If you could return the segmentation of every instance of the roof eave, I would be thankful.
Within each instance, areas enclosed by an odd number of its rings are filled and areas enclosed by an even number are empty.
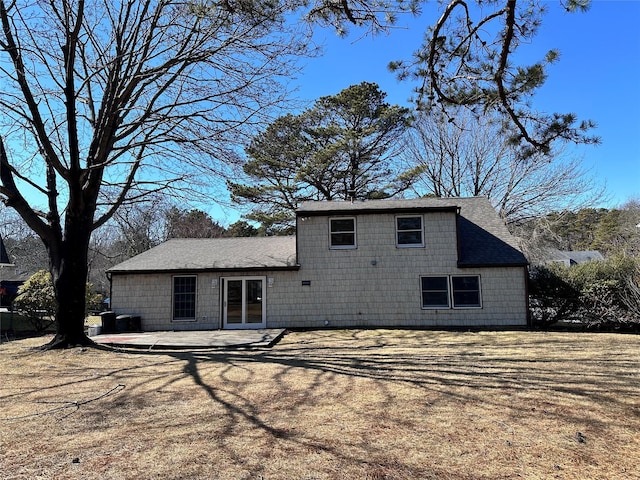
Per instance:
[[[469,268],[488,268],[511,267],[528,267],[530,263],[526,262],[500,263],[470,263],[458,262],[457,267],[462,269]]]
[[[265,266],[247,267],[225,268],[184,268],[162,269],[143,269],[121,270],[107,270],[107,273],[113,275],[140,274],[174,274],[197,273],[236,272],[243,273],[265,271],[296,271],[300,269],[300,265],[295,265],[291,266]]]
[[[460,207],[454,206],[426,207],[422,206],[417,206],[415,207],[383,208],[359,209],[340,208],[324,210],[296,210],[296,217],[326,216],[331,215],[348,215],[350,216],[367,214],[399,214],[410,213],[433,212],[450,212],[457,213]]]

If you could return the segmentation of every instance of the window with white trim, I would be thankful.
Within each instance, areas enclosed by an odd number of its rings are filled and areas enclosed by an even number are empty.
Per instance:
[[[342,217],[340,218],[330,218],[330,249],[345,249],[356,248],[356,222],[354,217]]]
[[[455,308],[481,308],[480,281],[479,276],[468,276],[452,276],[451,279],[452,288],[453,306]]]
[[[173,320],[182,321],[196,320],[196,298],[197,276],[173,276]]]
[[[480,281],[480,276],[476,275],[460,275],[442,276],[421,276],[421,300],[423,309],[447,309],[482,308]]]
[[[449,297],[449,280],[447,276],[428,276],[424,277],[421,277],[422,301],[422,308],[435,308],[446,309],[450,308]]]
[[[424,241],[422,216],[398,216],[396,219],[396,242],[398,247],[420,247],[424,246]]]

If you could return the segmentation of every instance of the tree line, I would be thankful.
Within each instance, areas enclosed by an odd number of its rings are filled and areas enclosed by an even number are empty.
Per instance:
[[[260,236],[265,233],[244,220],[239,220],[225,227],[212,218],[208,213],[198,209],[187,209],[172,205],[168,199],[158,198],[154,201],[141,203],[123,209],[91,239],[88,258],[88,281],[95,292],[107,298],[109,292],[109,284],[105,273],[110,267],[141,253],[165,241],[176,238],[210,238]],[[31,232],[26,224],[9,209],[0,209],[0,233],[11,261],[23,275],[31,275],[42,270],[48,270],[48,255],[42,242]]]
[[[624,256],[640,258],[640,199],[631,199],[616,208],[584,208],[572,210],[553,211],[544,215],[515,224],[511,226],[514,234],[523,240],[523,246],[532,264],[543,263],[549,247],[564,251],[583,251],[596,250],[602,253],[605,257]]]

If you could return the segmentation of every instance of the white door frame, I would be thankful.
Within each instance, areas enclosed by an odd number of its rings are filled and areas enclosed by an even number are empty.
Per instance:
[[[259,329],[266,328],[266,293],[267,281],[266,276],[234,276],[232,277],[222,277],[222,316],[223,320],[222,325],[222,329]],[[230,281],[241,281],[241,321],[237,323],[227,323],[228,313],[228,298],[229,290],[228,286]],[[247,281],[251,281],[256,280],[261,281],[261,296],[257,298],[260,301],[261,323],[248,323],[247,318],[250,304],[248,297]]]

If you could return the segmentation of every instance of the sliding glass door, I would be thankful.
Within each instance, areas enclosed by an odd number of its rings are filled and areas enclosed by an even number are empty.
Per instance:
[[[224,285],[224,301],[223,308],[224,328],[264,328],[266,324],[265,283],[265,277],[228,277],[223,279]]]

